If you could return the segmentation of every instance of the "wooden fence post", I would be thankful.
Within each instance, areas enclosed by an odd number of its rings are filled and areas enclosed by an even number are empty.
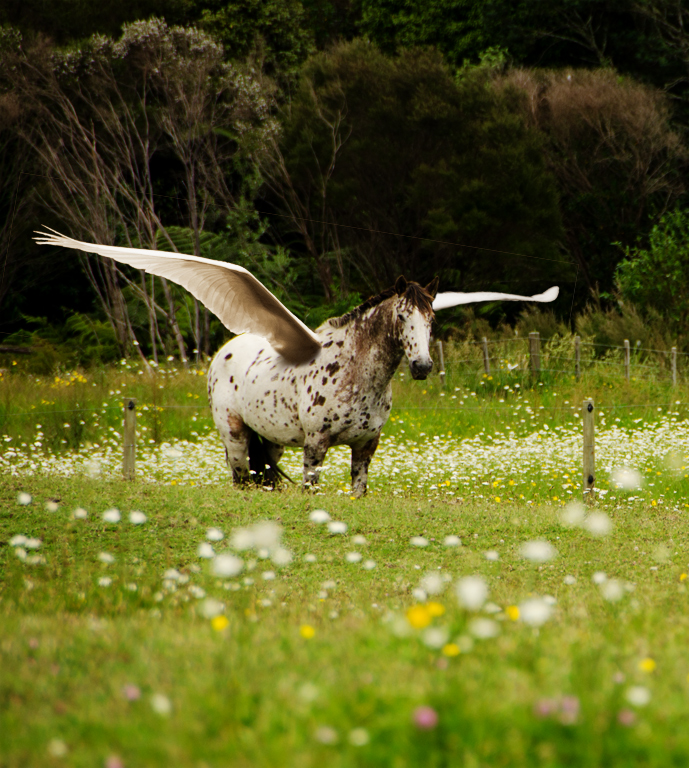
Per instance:
[[[594,403],[592,399],[583,400],[583,486],[582,486],[584,501],[588,504],[593,504],[595,500],[594,492],[595,482],[595,457],[594,434]]]
[[[535,377],[539,374],[541,369],[540,360],[540,332],[529,332],[529,344],[530,360],[531,372]]]
[[[131,481],[135,479],[136,430],[136,399],[127,397],[124,401],[124,440],[123,463],[123,475],[125,480]]]
[[[436,345],[438,353],[439,359],[439,374],[441,382],[441,386],[444,390],[445,386],[445,379],[446,375],[444,363],[443,345],[441,340],[437,340]]]
[[[628,339],[624,339],[624,356],[625,378],[628,383],[630,380],[630,343]]]
[[[671,349],[671,362],[672,380],[672,384],[675,388],[677,384],[677,347],[673,346]]]
[[[580,336],[576,335],[574,339],[575,357],[575,377],[577,381],[580,377],[580,343],[581,341]]]
[[[484,373],[489,374],[490,372],[490,359],[489,355],[487,338],[483,336],[482,341],[483,355],[484,369]]]

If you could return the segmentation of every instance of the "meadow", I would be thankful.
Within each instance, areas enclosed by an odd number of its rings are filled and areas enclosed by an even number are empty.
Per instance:
[[[19,766],[518,766],[680,765],[689,760],[687,619],[689,433],[686,384],[673,388],[661,372],[648,369],[627,384],[613,366],[590,366],[580,378],[545,370],[536,382],[507,355],[489,376],[459,364],[467,350],[449,351],[446,387],[435,377],[410,383],[402,368],[395,378],[394,411],[372,465],[369,495],[360,501],[348,496],[348,452],[331,451],[320,491],[308,494],[289,484],[278,490],[232,489],[207,410],[203,369],[186,371],[171,364],[149,374],[132,365],[46,377],[8,370],[0,385],[0,767]],[[581,400],[592,396],[597,404],[597,499],[589,508],[581,506]],[[138,398],[137,481],[121,480],[122,399]],[[282,464],[298,480],[300,456],[294,451]]]

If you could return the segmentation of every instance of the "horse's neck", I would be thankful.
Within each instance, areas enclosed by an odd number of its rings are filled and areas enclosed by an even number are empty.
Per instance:
[[[342,329],[345,345],[343,349],[350,358],[350,364],[356,368],[356,376],[362,385],[382,392],[387,388],[404,355],[403,347],[396,338],[392,313],[383,305],[379,305],[369,314]]]

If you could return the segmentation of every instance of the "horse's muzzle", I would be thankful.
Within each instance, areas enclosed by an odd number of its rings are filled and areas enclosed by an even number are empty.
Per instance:
[[[415,360],[409,363],[410,371],[413,379],[418,380],[425,380],[432,369],[433,365],[433,361],[429,359],[426,361]]]

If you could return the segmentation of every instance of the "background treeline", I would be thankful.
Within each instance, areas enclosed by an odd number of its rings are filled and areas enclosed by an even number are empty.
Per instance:
[[[534,294],[557,282],[563,289],[550,322],[606,329],[610,341],[655,322],[660,334],[688,346],[689,274],[686,180],[689,158],[689,4],[682,0],[508,2],[501,0],[134,0],[113,4],[82,0],[6,0],[0,14],[0,342],[39,348],[39,366],[103,361],[134,353],[151,360],[170,355],[184,359],[213,352],[225,333],[217,321],[178,287],[94,257],[34,246],[30,233],[42,223],[79,239],[190,253],[244,264],[312,327],[392,283],[400,272],[421,282],[440,274],[442,290],[492,289]],[[501,304],[443,313],[440,333],[475,326],[477,315],[495,325],[514,318],[524,307]]]

